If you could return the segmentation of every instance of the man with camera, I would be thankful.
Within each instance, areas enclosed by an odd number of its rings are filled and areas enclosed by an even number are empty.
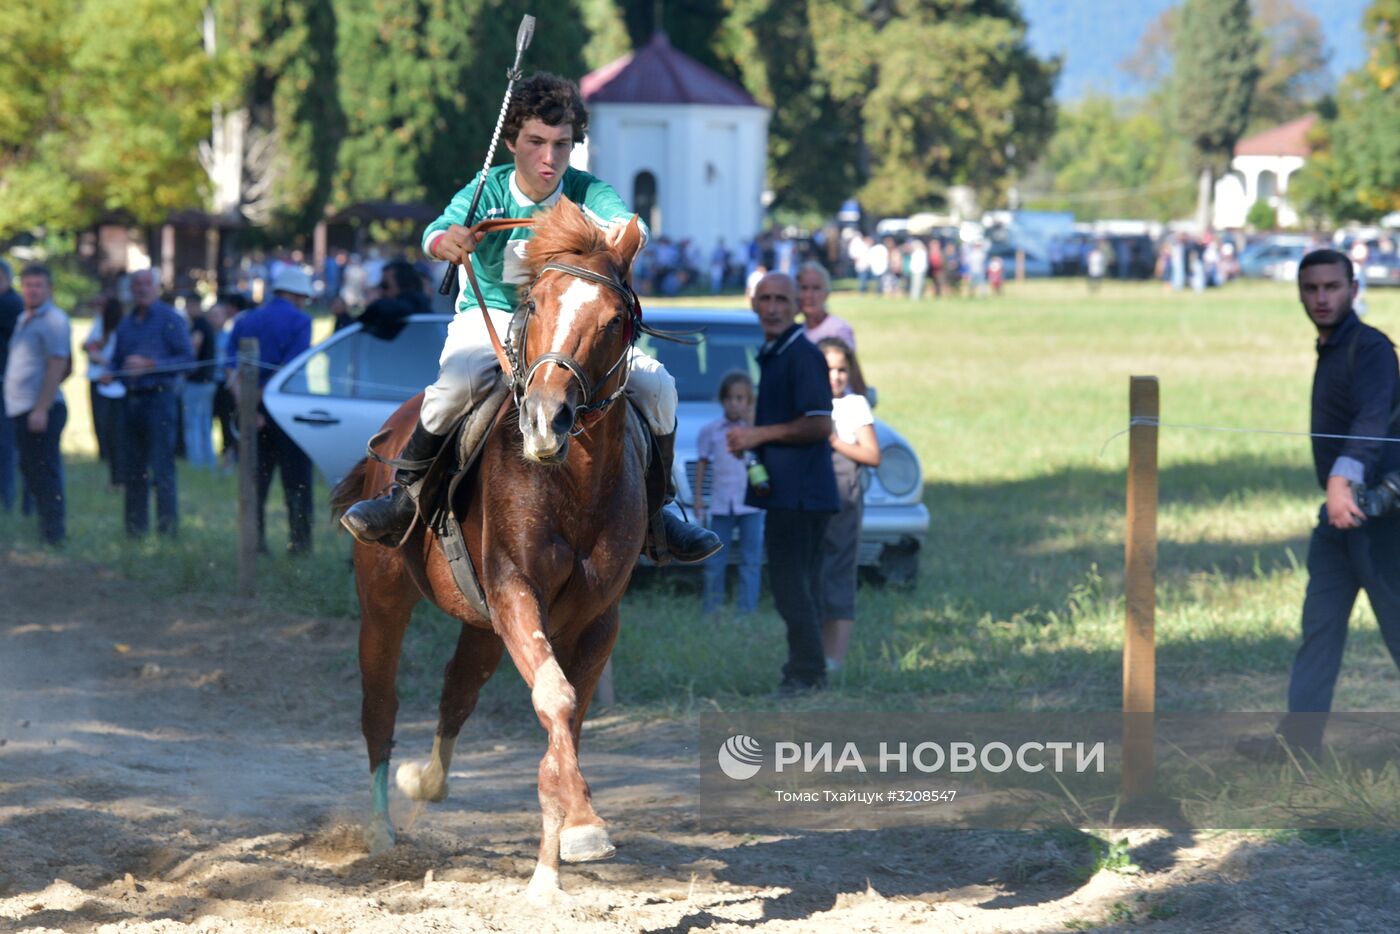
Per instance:
[[[1352,309],[1358,288],[1350,259],[1336,250],[1320,249],[1305,255],[1298,272],[1300,299],[1318,334],[1311,421],[1313,455],[1318,480],[1326,492],[1326,501],[1311,537],[1307,560],[1309,578],[1302,614],[1302,641],[1293,663],[1288,694],[1289,713],[1315,716],[1286,717],[1280,733],[1288,743],[1310,753],[1319,748],[1324,725],[1343,656],[1350,614],[1360,588],[1366,591],[1393,659],[1400,665],[1400,443],[1380,439],[1400,439],[1400,377],[1395,350],[1385,334],[1361,322]],[[1258,758],[1276,758],[1284,753],[1277,739],[1269,736],[1256,745],[1241,743],[1240,751]]]

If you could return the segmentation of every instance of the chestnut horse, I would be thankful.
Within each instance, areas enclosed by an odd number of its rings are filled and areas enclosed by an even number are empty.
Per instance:
[[[493,427],[467,489],[469,500],[457,514],[492,617],[477,615],[458,590],[441,544],[421,521],[399,549],[355,543],[353,557],[361,613],[359,651],[363,696],[361,717],[371,773],[371,809],[365,840],[374,854],[395,843],[388,811],[387,774],[398,702],[395,683],[402,641],[414,606],[425,597],[463,623],[455,652],[446,669],[436,733],[429,762],[400,765],[395,781],[416,800],[440,801],[447,795],[447,777],[457,735],[476,704],[479,692],[507,650],[530,688],[533,707],[549,738],[537,777],[543,825],[538,862],[527,893],[546,900],[559,890],[558,863],[606,859],[615,852],[578,765],[580,727],[619,630],[619,605],[643,543],[646,521],[647,445],[640,420],[620,398],[628,373],[626,358],[639,327],[635,298],[628,284],[631,265],[643,242],[636,220],[608,235],[565,198],[553,209],[539,218],[526,260],[533,278],[518,314],[528,315],[523,347],[514,347],[516,402]],[[392,480],[389,466],[363,459],[331,495],[337,513],[357,500],[378,495]],[[401,451],[416,421],[422,395],[406,402],[387,422],[381,453]]]

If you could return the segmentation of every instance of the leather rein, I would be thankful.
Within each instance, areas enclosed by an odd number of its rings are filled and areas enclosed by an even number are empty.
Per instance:
[[[553,352],[542,354],[530,361],[521,377],[522,364],[510,335],[503,344],[495,328],[478,283],[472,262],[468,259],[461,267],[465,270],[494,351],[517,405],[521,404],[530,381],[541,366],[552,363],[564,369],[579,383],[584,403],[576,407],[570,434],[576,436],[598,421],[625,390],[630,376],[630,351],[641,329],[641,306],[637,296],[628,283],[583,267],[561,262],[551,262],[544,265],[525,289],[525,299],[515,312],[524,318],[520,334],[520,354],[525,352],[529,322],[536,306],[528,296],[544,273],[553,271],[589,281],[609,289],[622,297],[628,312],[625,346],[617,361],[612,365],[595,387],[585,370],[571,355]],[[495,219],[482,222],[477,229],[484,233],[534,226],[533,218]],[[595,401],[594,397],[620,369],[623,374],[616,389],[604,399]]]

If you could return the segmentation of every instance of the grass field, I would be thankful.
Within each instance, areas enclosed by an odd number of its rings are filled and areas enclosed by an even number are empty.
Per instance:
[[[831,308],[854,324],[867,377],[880,390],[878,414],[909,438],[922,458],[932,524],[917,585],[907,590],[862,589],[849,665],[830,693],[798,704],[847,709],[1115,710],[1120,698],[1125,437],[1103,444],[1126,425],[1128,376],[1147,373],[1161,378],[1162,418],[1167,425],[1208,425],[1306,431],[1313,360],[1312,329],[1286,285],[1243,283],[1202,296],[1165,294],[1157,284],[1110,285],[1091,297],[1077,281],[1012,285],[1000,298],[916,303],[836,294]],[[1296,639],[1307,537],[1320,502],[1306,438],[1162,428],[1157,642],[1160,709],[1268,710],[1280,708]],[[668,575],[633,588],[624,605],[624,630],[615,659],[618,696],[634,708],[659,714],[709,706],[770,706],[785,648],[782,624],[768,602],[752,623],[713,625],[701,618],[693,576]],[[160,593],[194,589],[235,598],[235,479],[181,470],[182,536],[178,543],[128,543],[121,535],[121,503],[93,458],[86,383],[76,376],[66,388],[72,413],[66,435],[71,556],[115,567]],[[317,553],[309,560],[263,559],[259,600],[355,624],[356,604],[346,562],[348,539],[331,533],[320,485]],[[1363,600],[1355,612],[1336,709],[1397,710],[1400,682]],[[405,693],[436,697],[437,673],[452,643],[451,622],[423,608],[405,659]],[[1400,337],[1400,295],[1371,291],[1369,321]],[[0,550],[34,548],[32,524],[0,516]],[[269,540],[285,541],[284,516],[274,490]],[[518,679],[502,677],[489,690],[500,701],[521,695]]]

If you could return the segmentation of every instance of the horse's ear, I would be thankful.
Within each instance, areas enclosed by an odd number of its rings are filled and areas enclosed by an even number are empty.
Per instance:
[[[636,256],[643,244],[642,235],[637,216],[635,213],[625,226],[611,230],[609,234],[609,244],[620,255],[624,268],[630,268]]]

